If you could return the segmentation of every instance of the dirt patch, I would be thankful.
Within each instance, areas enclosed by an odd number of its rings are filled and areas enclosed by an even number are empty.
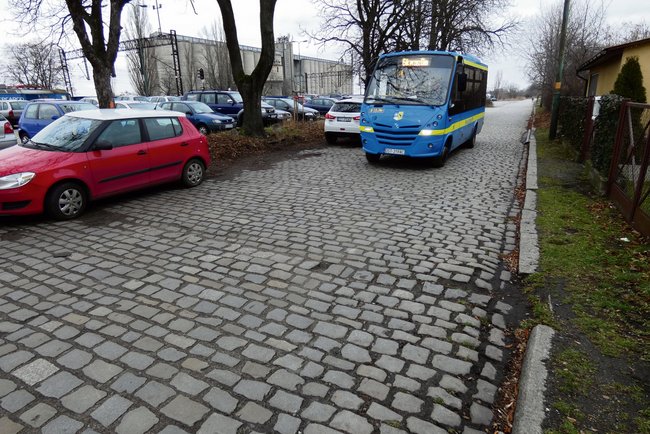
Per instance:
[[[265,137],[257,137],[245,136],[238,130],[208,135],[209,148],[213,162],[208,169],[208,177],[215,177],[227,176],[233,173],[232,161],[244,162],[247,170],[255,169],[262,170],[275,162],[290,158],[300,151],[319,148],[325,146],[322,121],[310,122],[301,122],[287,121],[282,124],[267,128]]]

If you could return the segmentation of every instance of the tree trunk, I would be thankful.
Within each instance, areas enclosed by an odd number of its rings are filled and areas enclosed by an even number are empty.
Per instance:
[[[253,84],[252,79],[246,80],[245,84],[240,89],[245,109],[244,114],[245,114],[242,128],[244,135],[264,135],[264,130],[263,119],[261,115],[261,97],[265,79],[261,84]],[[258,114],[254,116],[249,116],[250,113]]]
[[[232,4],[230,0],[216,0],[221,11],[226,39],[234,80],[242,96],[245,113],[243,125],[244,134],[255,136],[265,136],[261,110],[261,97],[265,83],[272,68],[275,57],[275,40],[273,28],[274,11],[276,0],[260,0],[260,26],[262,45],[260,57],[254,70],[250,75],[246,75],[243,68]]]
[[[93,66],[93,78],[98,101],[100,108],[111,108],[113,105],[113,94],[110,81],[112,72],[110,67],[100,66]]]

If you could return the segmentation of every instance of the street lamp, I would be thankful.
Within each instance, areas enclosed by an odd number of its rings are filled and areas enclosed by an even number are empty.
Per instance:
[[[291,44],[296,43],[298,44],[298,58],[299,66],[298,64],[299,74],[299,87],[298,91],[302,92],[303,90],[302,79],[303,81],[303,75],[302,58],[300,52],[300,43],[310,42],[308,41],[310,40],[293,40],[292,39]]]
[[[159,33],[162,33],[161,26],[160,14],[159,11],[162,6],[157,0],[155,0],[155,4],[151,6],[156,12],[157,14],[158,23],[158,27]],[[145,4],[139,4],[141,3],[136,4],[130,3],[134,6],[137,6],[142,8],[146,8],[149,6]]]

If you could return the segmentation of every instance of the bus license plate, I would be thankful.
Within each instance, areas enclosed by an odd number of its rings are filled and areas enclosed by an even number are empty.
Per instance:
[[[406,154],[404,149],[402,149],[386,148],[384,152],[386,153],[384,154],[402,155]]]

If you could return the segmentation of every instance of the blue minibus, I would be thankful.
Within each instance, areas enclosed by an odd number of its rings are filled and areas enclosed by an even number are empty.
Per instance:
[[[369,81],[361,111],[360,130],[363,149],[369,163],[377,163],[383,155],[395,155],[420,158],[429,158],[436,167],[443,166],[450,152],[462,145],[470,148],[474,146],[477,134],[481,131],[484,119],[487,84],[487,66],[474,56],[454,52],[438,51],[411,51],[383,54],[378,60],[374,71]]]

